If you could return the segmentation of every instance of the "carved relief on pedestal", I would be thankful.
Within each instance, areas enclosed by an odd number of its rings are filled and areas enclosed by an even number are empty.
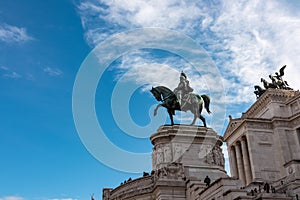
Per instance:
[[[172,153],[171,149],[170,144],[166,144],[168,145],[165,145],[163,149],[164,155],[164,162],[168,163],[172,162]]]
[[[201,160],[205,158],[206,159],[207,154],[212,151],[213,146],[208,144],[202,144],[200,147],[198,155]]]
[[[158,149],[157,152],[157,156],[156,154],[157,160],[157,164],[159,164],[163,162],[164,158],[163,154],[163,150],[162,149]]]
[[[205,156],[205,160],[204,160],[207,164],[211,164],[220,166],[224,167],[225,163],[224,154],[223,156],[222,149],[220,147],[216,146]]]
[[[152,157],[152,163],[153,169],[155,169],[157,164],[156,162],[157,158],[156,159],[156,154],[153,150]]]
[[[174,143],[173,146],[173,161],[181,162],[180,161],[183,155],[190,146],[190,144]]]
[[[157,145],[155,148],[155,149],[152,154],[152,158],[153,168],[156,169],[158,165],[164,162],[164,152],[162,148],[162,145]]]
[[[166,163],[170,163],[174,160],[171,159],[173,158],[172,153],[171,144],[160,144],[156,146],[155,149],[152,154],[152,164],[154,168],[155,170],[159,164]]]
[[[181,157],[183,153],[182,144],[174,144],[173,147],[173,156],[174,160],[177,160]]]
[[[214,164],[214,158],[211,150],[205,157],[205,160],[204,161],[208,164]]]
[[[154,172],[154,179],[155,181],[159,179],[172,179],[179,180],[177,179],[183,180],[185,178],[184,169],[181,163],[169,163],[168,165],[159,169]]]

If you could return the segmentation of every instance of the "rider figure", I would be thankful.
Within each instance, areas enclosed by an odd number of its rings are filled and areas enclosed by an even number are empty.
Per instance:
[[[188,94],[192,92],[193,90],[194,89],[189,86],[189,80],[188,82],[187,78],[186,74],[182,71],[180,75],[180,81],[178,85],[174,90],[174,92],[177,97],[178,101],[181,106],[181,110],[187,102],[190,103],[191,103],[189,99]]]
[[[272,84],[275,86],[273,87],[280,88],[278,81],[276,81],[275,76],[274,77],[271,73],[269,76],[269,77],[272,82]]]
[[[280,84],[278,84],[280,88],[281,89],[285,89],[289,87],[287,86],[289,86],[285,80],[282,79],[283,75],[278,73],[279,72],[274,73],[276,74],[275,77],[276,78],[278,83]]]

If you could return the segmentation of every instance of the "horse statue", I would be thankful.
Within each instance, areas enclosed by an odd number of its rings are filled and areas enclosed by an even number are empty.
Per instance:
[[[254,93],[258,99],[266,90],[257,85],[255,85],[254,88],[255,89]]]
[[[158,86],[156,87],[151,89],[150,91],[156,99],[157,101],[161,101],[162,103],[157,105],[157,106],[154,111],[154,117],[157,113],[157,111],[159,107],[164,107],[166,108],[169,115],[171,121],[171,125],[174,125],[173,116],[174,114],[175,116],[175,110],[182,111],[180,104],[176,96],[173,91],[168,88],[164,86]],[[192,93],[189,93],[183,97],[188,99],[185,103],[184,107],[184,111],[190,110],[194,115],[194,118],[191,124],[192,125],[196,124],[195,123],[197,118],[201,119],[203,123],[204,127],[206,127],[206,120],[201,114],[203,107],[203,103],[205,108],[208,113],[212,113],[209,109],[210,99],[208,95],[200,95]]]
[[[279,72],[275,72],[275,75],[270,74],[269,77],[271,81],[271,83],[267,81],[263,78],[261,78],[261,82],[263,83],[264,89],[257,85],[254,86],[255,89],[254,93],[258,99],[266,90],[267,90],[270,88],[276,89],[289,90],[293,90],[293,88],[289,87],[288,83],[282,78],[284,75],[284,71],[286,67],[286,65],[284,65],[284,66],[280,68]]]
[[[263,83],[265,89],[271,88],[275,88],[274,89],[278,88],[276,84],[270,83],[263,78],[261,78],[261,82]]]

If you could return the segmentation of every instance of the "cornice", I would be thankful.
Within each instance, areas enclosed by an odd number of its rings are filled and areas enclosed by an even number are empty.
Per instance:
[[[243,118],[239,118],[237,119],[232,119],[229,124],[224,135],[224,141],[226,141],[233,136],[233,133],[238,131],[241,127],[244,127],[248,129],[254,129],[263,130],[272,129],[272,121],[269,119],[251,118],[247,118],[241,119]]]
[[[258,113],[259,113],[264,109],[266,109],[267,105],[272,102],[282,103],[286,104],[290,99],[298,95],[299,95],[299,91],[289,90],[276,89],[272,89],[270,88],[260,97],[257,100],[242,116],[241,118],[251,118],[256,117]]]

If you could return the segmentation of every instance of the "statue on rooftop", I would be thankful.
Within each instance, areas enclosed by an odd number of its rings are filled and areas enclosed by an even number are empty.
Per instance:
[[[266,90],[257,85],[255,85],[254,88],[255,89],[254,93],[258,99]]]
[[[279,72],[275,72],[275,75],[270,74],[269,77],[271,81],[272,82],[269,82],[263,78],[261,78],[261,82],[263,83],[264,89],[259,86],[258,85],[254,86],[255,90],[254,92],[257,98],[259,98],[266,90],[270,88],[277,89],[289,90],[293,90],[293,89],[289,87],[288,83],[282,78],[284,75],[284,71],[286,67],[286,65],[284,65],[284,66],[280,68]]]

